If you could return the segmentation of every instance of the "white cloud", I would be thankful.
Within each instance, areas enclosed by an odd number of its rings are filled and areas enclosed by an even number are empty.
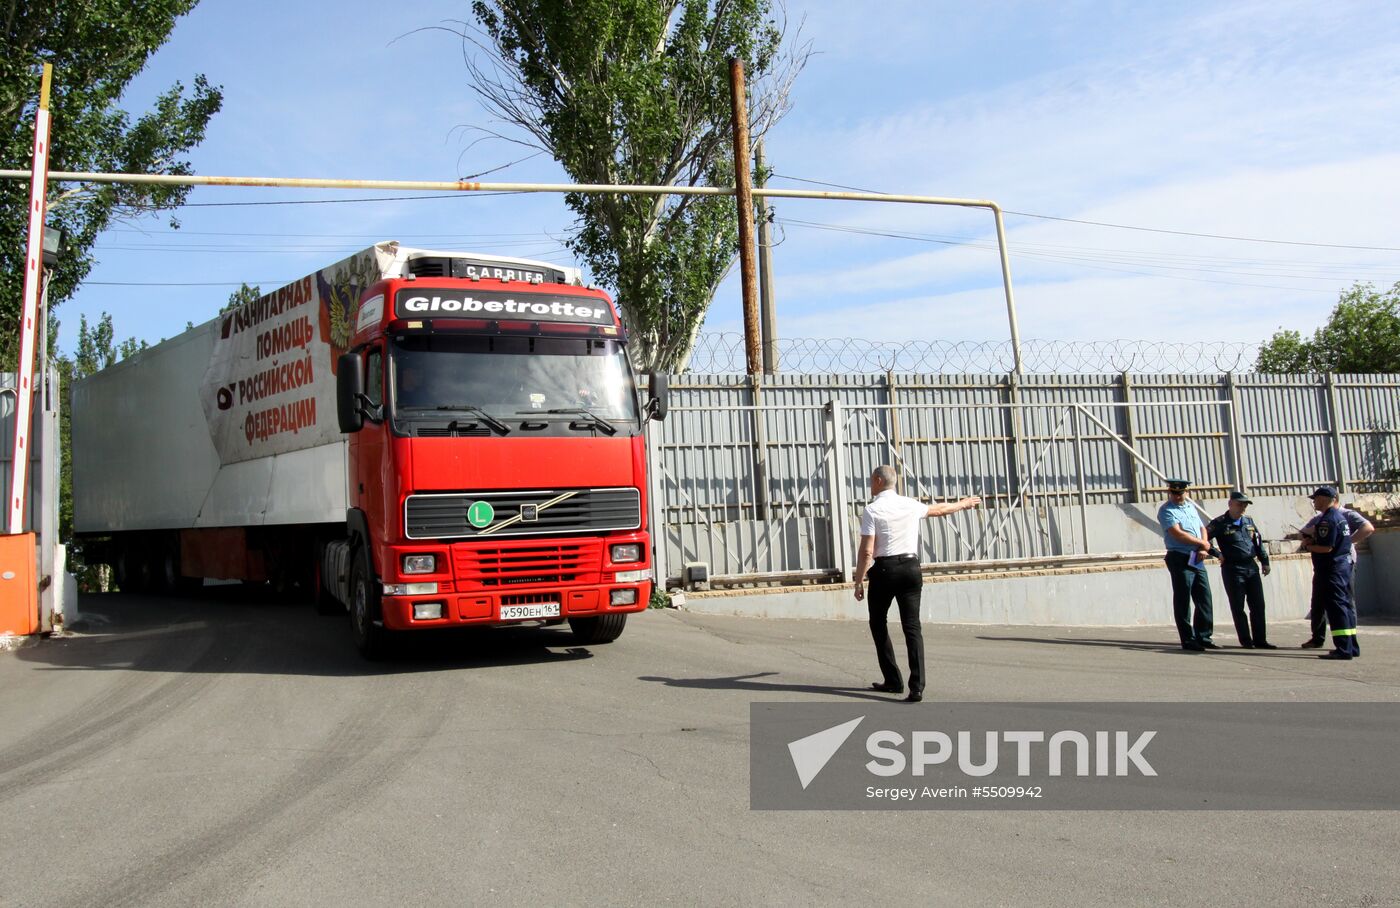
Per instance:
[[[1400,201],[1400,156],[1388,152],[1400,138],[1400,29],[1390,9],[1241,4],[1170,23],[1108,51],[1086,46],[1077,61],[987,90],[892,104],[861,118],[802,118],[783,125],[768,143],[779,172],[892,191],[994,198],[1007,208],[1206,233],[1360,245],[1395,246],[1392,215]],[[1230,335],[1257,341],[1282,325],[1310,330],[1324,318],[1339,290],[1362,278],[1386,284],[1400,278],[1400,253],[1234,242],[1008,217],[1023,337],[1102,338],[1155,335],[1155,314],[1190,310],[1196,336]],[[792,228],[776,254],[781,332],[789,336],[906,336],[1004,338],[1006,321],[982,314],[1003,307],[997,258],[985,249],[928,245]],[[992,241],[986,214],[908,206],[783,202],[778,216]],[[710,321],[713,326],[737,323],[735,292],[727,288]]]

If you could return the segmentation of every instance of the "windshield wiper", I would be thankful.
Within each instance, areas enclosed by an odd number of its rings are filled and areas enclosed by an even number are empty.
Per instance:
[[[479,406],[466,404],[457,404],[455,405],[440,405],[432,408],[422,407],[407,407],[401,409],[410,410],[421,410],[432,409],[438,411],[461,412],[473,414],[493,430],[503,435],[509,434],[511,430],[509,426]]]
[[[586,416],[596,427],[610,436],[617,433],[617,427],[588,408],[554,408],[552,409],[516,411],[521,415],[540,413],[554,415],[571,415]]]

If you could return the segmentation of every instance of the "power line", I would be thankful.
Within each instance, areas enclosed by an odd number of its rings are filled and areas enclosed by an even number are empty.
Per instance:
[[[1131,225],[1127,225],[1023,212],[1003,209],[1005,213],[1019,216],[1112,228],[1174,235],[1235,241],[1320,248],[1346,249],[1368,251],[1400,252],[1400,247],[1391,247],[1281,240],[1276,239],[1213,234]]]
[[[1011,255],[1015,257],[1026,257],[1096,269],[1165,279],[1219,284],[1296,292],[1335,294],[1335,290],[1323,290],[1316,288],[1304,288],[1190,277],[1089,263],[1078,257],[1023,251],[1012,251]],[[905,239],[951,246],[963,246],[995,252],[995,244],[927,238],[871,229],[797,221],[789,219],[778,219],[784,223],[791,223],[796,226],[900,239]],[[1276,276],[1318,280],[1329,280],[1333,278],[1298,275],[1273,275],[1223,269],[1146,264],[1145,267],[1150,267],[1267,277]],[[1116,261],[1104,257],[1101,261]]]
[[[1392,247],[1346,244],[1323,243],[1215,234],[1103,222],[1002,209],[1005,214],[1110,228],[1174,235],[1234,241],[1321,248],[1347,249],[1367,251],[1400,252],[1400,247]],[[813,180],[775,173],[774,177],[798,182],[824,186],[851,191],[889,194],[879,190],[866,189],[821,181]]]
[[[1265,259],[1164,252],[1061,244],[1018,242],[1015,247],[1019,250],[1034,249],[1058,251],[1065,254],[1078,253],[1098,254],[1103,253],[1126,256],[1145,264],[1155,264],[1154,259],[1186,263],[1201,263],[1206,265],[1229,264],[1259,267],[1329,269],[1353,273],[1357,271],[1374,271],[1388,275],[1396,271],[1393,267],[1369,263],[1308,261],[1296,259]],[[996,248],[978,236],[935,234],[912,231],[891,231],[791,218],[778,218],[779,223],[868,233],[874,235],[942,243],[949,245],[973,245],[982,244],[982,248]]]

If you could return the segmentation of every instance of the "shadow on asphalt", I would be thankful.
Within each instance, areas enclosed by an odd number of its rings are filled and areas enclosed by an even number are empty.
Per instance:
[[[102,670],[332,676],[357,676],[457,670],[571,661],[592,658],[590,649],[575,645],[568,626],[431,630],[393,636],[385,659],[370,663],[354,649],[348,616],[319,616],[309,604],[279,600],[268,591],[256,587],[210,586],[197,596],[163,597],[116,593],[83,595],[80,602],[81,621],[72,634],[46,640],[15,653],[21,660],[44,664],[49,671]]]
[[[670,687],[706,690],[741,690],[759,693],[793,692],[840,696],[884,702],[902,699],[893,695],[881,695],[867,689],[838,686],[757,682],[753,679],[774,676],[778,672],[758,672],[752,674],[711,678],[672,678],[657,676],[640,676],[638,680],[665,684]]]
[[[1209,654],[1183,651],[1178,644],[1149,641],[1097,638],[1045,638],[1039,637],[978,635],[976,639],[986,641],[1102,647],[1112,647],[1135,652],[1157,652],[1209,657]],[[1247,649],[1231,644],[1225,644],[1215,653],[1266,658],[1301,658],[1312,659],[1316,657],[1316,651],[1291,650],[1282,645],[1276,650],[1259,650]]]

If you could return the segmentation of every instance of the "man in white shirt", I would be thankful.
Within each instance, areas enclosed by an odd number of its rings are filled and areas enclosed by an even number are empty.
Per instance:
[[[964,498],[954,503],[924,504],[916,499],[900,496],[894,490],[898,476],[891,466],[881,465],[870,476],[871,500],[861,518],[861,537],[855,576],[854,596],[858,601],[866,599],[864,583],[868,571],[870,580],[869,619],[883,681],[872,685],[873,690],[896,694],[905,690],[887,626],[888,611],[892,600],[897,601],[910,664],[907,702],[921,702],[925,679],[923,644],[920,623],[921,576],[919,555],[919,527],[923,518],[947,515],[980,505],[981,499],[975,496]]]

